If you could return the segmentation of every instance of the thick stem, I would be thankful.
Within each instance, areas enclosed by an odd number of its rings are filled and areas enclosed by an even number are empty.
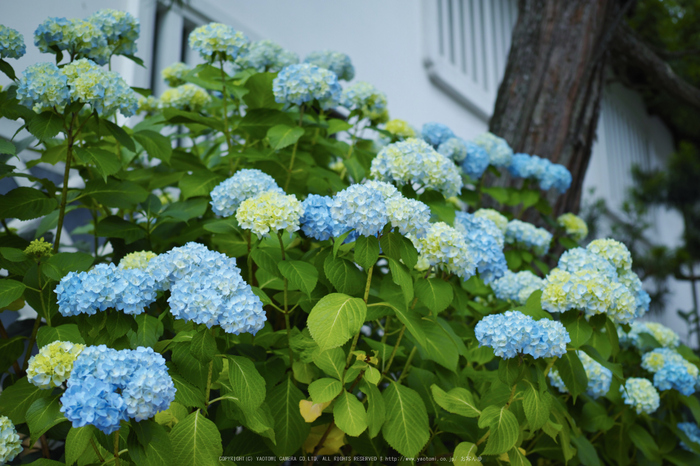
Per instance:
[[[42,454],[44,458],[50,459],[50,452],[47,440],[45,435],[40,436],[40,442],[42,449]]]
[[[67,200],[68,183],[71,165],[74,140],[73,128],[75,120],[75,114],[73,114],[68,130],[67,139],[67,154],[66,158],[63,183],[61,199],[59,209],[59,214],[56,235],[53,249],[54,253],[58,252],[64,219]]]
[[[114,444],[114,448],[115,466],[119,466],[120,462],[119,453],[119,435],[120,433],[118,429],[115,433]]]

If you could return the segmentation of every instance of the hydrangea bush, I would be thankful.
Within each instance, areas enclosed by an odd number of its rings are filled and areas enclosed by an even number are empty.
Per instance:
[[[586,222],[571,213],[553,219],[547,192],[565,193],[572,181],[566,168],[532,154],[513,153],[506,140],[488,132],[468,141],[439,121],[417,126],[391,116],[385,91],[358,80],[350,56],[334,51],[315,52],[302,59],[269,39],[254,43],[230,26],[214,23],[195,28],[187,42],[206,62],[193,68],[178,62],[162,71],[169,88],[159,97],[131,87],[107,66],[115,54],[135,59],[139,22],[127,13],[104,9],[87,19],[49,18],[37,27],[33,43],[48,58],[16,75],[11,62],[26,53],[25,39],[13,29],[0,25],[0,68],[13,82],[0,91],[0,117],[16,121],[25,131],[0,144],[3,176],[25,177],[28,182],[0,197],[4,230],[0,236],[0,311],[35,310],[37,318],[1,329],[0,463],[182,465],[313,463],[317,461],[386,464],[402,460],[424,464],[697,464],[700,460],[699,359],[670,328],[644,320],[650,302],[624,244],[604,238],[586,242]],[[66,164],[62,185],[18,169],[11,158],[30,145],[38,156],[27,165]],[[485,172],[523,179],[521,189],[487,186]],[[66,214],[88,219],[65,240]],[[521,221],[525,209],[540,215],[537,225]],[[11,219],[26,221],[21,231],[7,228]]]

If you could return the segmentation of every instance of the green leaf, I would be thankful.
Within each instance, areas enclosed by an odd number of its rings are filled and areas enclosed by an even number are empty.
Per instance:
[[[622,365],[618,363],[614,363],[607,361],[593,346],[585,345],[580,348],[593,359],[602,365],[610,370],[617,379],[624,380]]]
[[[67,435],[65,443],[65,457],[66,465],[70,466],[75,463],[90,445],[90,440],[92,439],[94,427],[88,424],[86,426],[78,428],[71,427]]]
[[[352,437],[357,437],[368,428],[368,422],[367,413],[364,408],[362,403],[353,395],[342,389],[342,392],[334,404],[333,412],[335,423],[341,430]]]
[[[454,372],[456,371],[459,358],[459,350],[450,336],[441,325],[430,320],[424,319],[420,321],[421,323],[421,329],[425,335],[425,346],[419,349],[423,349],[426,357],[436,362],[446,368]]]
[[[338,292],[353,295],[361,295],[364,289],[366,282],[366,274],[361,271],[351,262],[342,258],[334,258],[330,253],[324,262],[324,271],[327,277]],[[341,241],[336,240],[336,244]]]
[[[505,406],[500,408],[492,405],[485,408],[479,418],[478,425],[482,428],[489,427],[491,432],[487,441],[486,446],[483,452],[484,455],[497,455],[505,453],[513,447],[517,441],[520,432],[518,421],[514,414],[508,410]]]
[[[532,431],[539,429],[546,423],[549,418],[553,399],[548,391],[539,391],[531,384],[529,384],[524,396],[523,403],[523,408],[531,430]]]
[[[281,108],[283,104],[278,104],[275,100],[274,94],[272,90],[272,83],[277,75],[276,73],[257,73],[252,76],[245,82],[245,86],[250,92],[243,97],[243,99],[249,109],[256,109],[260,108],[277,109]]]
[[[103,149],[91,147],[83,148],[77,147],[75,150],[75,156],[77,161],[84,165],[90,164],[96,167],[98,173],[102,176],[105,182],[107,181],[107,177],[116,173],[121,169],[121,162],[116,154]]]
[[[16,75],[12,66],[6,61],[2,59],[0,59],[0,71],[4,73],[4,74],[13,81],[17,80],[16,79]]]
[[[7,279],[2,279],[0,282],[0,311],[4,310],[11,304],[22,296],[26,287],[23,283],[15,280]]]
[[[47,196],[39,190],[27,187],[18,187],[8,192],[7,194],[0,196],[0,217],[5,219],[16,218],[20,220],[29,220],[49,214],[58,206],[56,199]]]
[[[391,382],[382,394],[386,408],[386,420],[382,428],[382,433],[386,441],[403,456],[414,458],[423,449],[430,437],[427,411],[423,402],[418,393],[407,387]]]
[[[95,231],[95,234],[100,237],[107,237],[124,239],[126,244],[130,244],[147,236],[146,231],[140,226],[134,223],[127,221],[120,217],[116,216],[109,216],[100,220]]]
[[[327,135],[329,136],[338,132],[342,131],[346,131],[352,128],[353,125],[344,120],[336,119],[329,119],[328,124]]]
[[[413,299],[414,295],[413,282],[410,274],[403,264],[389,257],[388,261],[392,279],[395,283],[401,287],[405,302],[408,303]]]
[[[367,396],[368,402],[367,412],[368,428],[368,433],[370,438],[376,437],[380,431],[386,419],[386,408],[385,403],[380,391],[375,385],[362,380],[360,384],[360,390]]]
[[[184,201],[179,201],[168,205],[164,211],[160,214],[160,218],[171,218],[177,221],[186,222],[194,218],[203,216],[206,212],[209,205],[209,198],[197,198]]]
[[[589,401],[583,405],[582,413],[579,422],[581,428],[589,432],[607,431],[613,426],[614,422],[612,418],[608,414],[605,408],[597,402]]]
[[[531,462],[527,459],[520,449],[516,447],[512,447],[507,453],[509,461],[512,466],[531,466]]]
[[[195,123],[222,131],[224,127],[223,122],[216,118],[212,117],[206,117],[197,113],[180,110],[173,108],[163,109],[163,115],[165,119],[171,123],[180,124],[186,124]]]
[[[125,147],[132,152],[136,151],[135,145],[133,140],[123,128],[112,122],[106,119],[100,119],[100,124],[105,126],[115,139],[119,143]]]
[[[354,258],[355,262],[366,270],[372,267],[377,261],[379,254],[379,243],[376,237],[372,236],[369,237],[365,236],[361,236],[356,239]]]
[[[285,260],[278,263],[279,270],[284,277],[288,279],[291,284],[296,288],[302,290],[308,297],[316,286],[318,279],[318,270],[312,265],[306,262],[289,260]]]
[[[525,306],[518,308],[519,311],[524,314],[532,317],[536,320],[540,320],[544,318],[551,320],[553,320],[552,316],[547,312],[542,309],[541,302],[542,290],[535,290],[529,297],[526,302]]]
[[[175,397],[175,401],[180,404],[187,407],[204,408],[205,404],[204,393],[198,388],[189,383],[180,375],[171,371],[170,374],[176,389]]]
[[[134,316],[138,328],[136,332],[130,331],[130,343],[132,348],[135,348],[139,346],[148,347],[153,347],[161,336],[163,335],[164,327],[161,321],[157,318],[144,313]]]
[[[147,426],[148,432],[148,437],[144,439],[144,435],[134,429],[130,433],[127,443],[130,457],[137,466],[169,466],[173,460],[173,446],[169,436],[165,429],[154,421],[143,421],[134,424],[140,427]]]
[[[456,447],[453,454],[453,462],[454,466],[480,466],[483,464],[478,460],[477,451],[477,446],[470,442],[461,442]]]
[[[308,387],[308,391],[312,399],[315,404],[325,403],[331,401],[336,398],[343,388],[342,384],[338,380],[329,378],[321,378],[311,383]]]
[[[14,144],[10,141],[8,141],[4,139],[0,139],[0,154],[5,154],[14,156],[15,154],[16,156],[16,148]]]
[[[32,442],[33,443],[50,428],[62,422],[67,420],[60,411],[61,406],[58,400],[60,396],[59,394],[49,398],[40,398],[34,401],[28,409],[26,413],[26,419],[30,430]]]
[[[585,392],[588,384],[588,378],[581,362],[575,351],[568,351],[555,362],[555,366],[558,370],[561,377],[565,385],[575,401],[578,395]]]
[[[380,243],[382,250],[383,254],[394,259],[394,260],[399,261],[401,258],[402,243],[403,237],[397,232],[392,231],[388,233],[383,235],[382,235],[380,239]]]
[[[194,334],[190,343],[189,348],[192,355],[203,364],[207,364],[214,358],[218,351],[215,337],[212,334],[210,329],[206,328]]]
[[[629,437],[632,442],[644,455],[648,459],[654,461],[661,461],[661,455],[658,447],[654,439],[650,433],[639,424],[633,424],[628,431]]]
[[[352,297],[339,293],[332,293],[322,298],[310,312],[307,323],[311,335],[322,350],[341,346],[357,333],[363,325],[367,310],[366,305],[362,299]]]
[[[291,378],[286,377],[284,381],[270,391],[268,398],[271,412],[274,424],[276,443],[272,448],[273,452],[279,456],[289,456],[296,452],[302,445],[308,436],[310,429],[310,425],[305,422],[300,412],[299,402],[305,399],[303,393],[293,385]]]
[[[585,344],[590,338],[593,332],[593,329],[583,313],[576,310],[572,310],[565,313],[562,317],[561,321],[570,335],[571,341],[571,345],[576,348],[578,348]]]
[[[172,155],[172,148],[170,139],[152,130],[142,130],[134,133],[133,136],[136,140],[150,156],[158,159],[168,164]]]
[[[498,377],[502,382],[511,387],[516,384],[521,380],[525,373],[525,364],[518,358],[512,358],[508,359],[501,359],[499,363],[498,372]]]
[[[424,323],[419,314],[414,310],[399,306],[393,307],[395,314],[402,324],[406,326],[410,333],[423,348],[428,348],[428,343],[426,333],[423,327]]]
[[[448,392],[443,391],[438,385],[434,384],[430,386],[434,400],[437,404],[448,412],[471,418],[480,416],[481,411],[477,409],[471,392],[461,387],[454,388]]]
[[[432,278],[426,279],[422,278],[415,281],[415,293],[419,300],[435,313],[439,313],[447,308],[453,300],[453,290],[449,283],[437,278]]]
[[[123,209],[129,209],[146,200],[149,194],[144,188],[130,181],[119,181],[113,178],[109,178],[106,183],[101,180],[97,179],[92,180],[87,183],[83,194],[88,195],[100,203],[108,207],[113,207]]]
[[[242,356],[228,356],[229,363],[228,374],[233,394],[239,399],[239,403],[244,407],[248,409],[255,409],[259,407],[265,399],[266,389],[266,384],[265,380],[259,373],[250,359]]]
[[[0,371],[4,372],[15,362],[19,359],[24,352],[26,337],[17,336],[9,339],[0,339]]]
[[[51,390],[43,390],[29,383],[26,376],[8,387],[4,388],[0,395],[0,411],[2,415],[6,416],[16,425],[26,422],[26,415],[29,408],[36,400],[50,396]]]
[[[276,151],[284,148],[296,143],[304,134],[304,129],[299,127],[292,127],[285,125],[275,125],[267,131],[267,138],[272,149]]]
[[[56,281],[59,281],[70,272],[80,272],[88,270],[92,266],[94,259],[92,255],[80,252],[72,253],[58,253],[50,257],[46,262],[42,264],[42,272],[49,278]]]
[[[170,439],[172,444],[173,466],[219,466],[219,458],[223,452],[221,437],[216,424],[205,417],[197,410],[175,425],[170,433]]]
[[[42,141],[55,137],[63,128],[64,122],[64,117],[59,115],[52,111],[48,110],[38,114],[35,116],[28,122],[27,129],[30,133]]]
[[[584,466],[601,466],[600,459],[596,450],[592,443],[584,436],[580,436],[576,437],[572,437],[571,440],[573,442],[577,449],[578,458]]]
[[[345,354],[341,348],[335,348],[323,351],[319,348],[316,348],[312,354],[313,363],[321,369],[325,373],[342,381],[344,369],[346,362],[345,358],[346,358]]]
[[[43,326],[39,328],[36,340],[38,348],[41,348],[55,341],[60,341],[84,344],[86,344],[80,332],[78,325],[74,324],[64,324],[55,327]]]
[[[212,190],[225,179],[224,177],[216,174],[208,170],[197,170],[182,177],[178,183],[178,186],[182,193],[182,199],[185,200],[192,197],[201,196],[205,196],[209,197]]]

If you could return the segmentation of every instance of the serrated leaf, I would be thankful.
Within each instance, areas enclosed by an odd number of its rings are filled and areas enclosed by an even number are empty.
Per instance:
[[[587,388],[588,380],[585,370],[578,356],[575,351],[568,351],[555,362],[555,366],[558,370],[561,377],[565,385],[575,401],[578,395],[585,392]]]
[[[225,178],[208,170],[198,170],[184,176],[178,181],[178,186],[182,193],[182,199],[186,200],[192,197],[201,196],[209,196],[212,190],[225,179]]]
[[[75,150],[75,154],[76,160],[85,165],[89,164],[94,166],[99,174],[102,176],[105,182],[107,181],[107,177],[116,173],[121,169],[121,162],[116,154],[103,149],[91,147],[83,148],[77,147]]]
[[[132,349],[134,349],[139,346],[148,347],[153,347],[161,336],[163,335],[164,327],[161,321],[157,318],[144,313],[134,316],[134,318],[137,324],[137,332],[130,331],[130,342]]]
[[[311,427],[306,423],[301,415],[299,408],[299,402],[304,399],[303,393],[297,388],[293,384],[290,378],[285,378],[285,380],[271,390],[268,397],[271,413],[274,420],[274,426],[276,442],[272,449],[277,456],[288,456],[296,452],[302,445],[308,436]]]
[[[0,282],[0,311],[5,310],[4,309],[22,296],[26,287],[23,283],[15,280],[7,279],[2,279]]]
[[[383,235],[382,235],[380,239],[380,243],[382,251],[385,256],[390,257],[397,261],[401,259],[402,240],[403,238],[399,233],[392,231],[388,233]]]
[[[267,137],[271,148],[276,151],[289,146],[297,142],[300,137],[304,135],[304,129],[299,127],[292,127],[285,125],[275,125],[267,131]]]
[[[519,430],[519,426],[516,416],[505,407],[488,406],[483,410],[479,420],[478,425],[483,428],[487,426],[490,428],[490,434],[483,452],[484,455],[497,455],[505,453],[513,447],[518,440]]]
[[[372,267],[376,262],[379,256],[379,243],[376,237],[372,236],[361,236],[357,238],[355,246],[354,258],[355,262],[366,270]]]
[[[421,345],[421,355],[436,362],[442,366],[452,371],[456,371],[459,358],[459,351],[455,343],[447,332],[437,323],[430,320],[424,319],[420,321],[421,330],[425,333],[425,345]]]
[[[60,341],[84,344],[86,344],[80,332],[78,325],[74,324],[64,324],[56,327],[43,326],[39,328],[36,341],[39,348],[41,348],[55,341]]]
[[[29,383],[26,376],[8,387],[4,388],[0,395],[0,411],[2,415],[6,416],[16,425],[26,422],[26,415],[29,408],[36,400],[50,396],[51,390],[43,390]]]
[[[100,119],[100,124],[105,126],[115,139],[118,142],[132,152],[135,152],[135,145],[133,140],[123,128],[112,122],[106,119]]]
[[[28,123],[27,128],[29,132],[40,140],[44,141],[54,137],[63,129],[64,121],[64,117],[59,115],[52,111],[45,111],[35,115]]]
[[[551,406],[553,401],[552,397],[548,391],[542,391],[536,390],[532,384],[529,384],[523,399],[523,408],[531,430],[532,431],[539,429],[546,423],[550,415]]]
[[[65,443],[65,457],[66,465],[70,466],[75,463],[90,445],[90,440],[92,439],[94,427],[88,424],[88,425],[78,428],[71,427],[67,435]]]
[[[430,436],[427,411],[423,402],[418,393],[407,387],[391,382],[382,394],[386,408],[386,420],[382,428],[382,433],[386,441],[403,456],[413,458],[421,451],[428,441]]]
[[[477,446],[470,442],[461,442],[456,447],[453,454],[453,464],[456,466],[481,466],[482,464],[478,458],[477,453]]]
[[[203,364],[208,364],[215,356],[218,351],[215,338],[212,334],[210,329],[206,328],[199,331],[193,336],[189,346],[191,354]]]
[[[219,466],[219,458],[223,452],[221,437],[216,424],[206,418],[197,410],[175,425],[169,435],[172,444],[173,462],[174,466]]]
[[[415,286],[415,293],[419,300],[435,313],[439,313],[447,308],[453,300],[453,290],[449,283],[437,278],[422,279],[416,280]]]
[[[150,156],[161,160],[166,163],[170,163],[170,159],[172,155],[172,148],[170,139],[152,130],[142,130],[134,133],[133,137],[144,149]]]
[[[430,387],[434,399],[437,404],[448,412],[471,418],[480,416],[481,411],[477,409],[472,394],[467,390],[461,387],[453,388],[447,393],[435,384]]]
[[[322,298],[314,307],[310,313],[307,322],[311,335],[322,350],[341,346],[356,334],[363,325],[367,311],[367,307],[363,300],[338,293],[333,293]]]
[[[374,385],[364,380],[360,384],[360,390],[367,396],[368,402],[367,412],[368,428],[368,433],[370,438],[376,437],[380,431],[386,419],[386,408],[384,400],[378,388]]]
[[[285,260],[277,264],[279,269],[279,270],[284,277],[288,279],[291,284],[297,289],[299,289],[307,295],[310,295],[313,290],[316,286],[318,279],[318,270],[312,265],[306,262],[290,260]]]
[[[16,218],[20,220],[29,220],[49,214],[58,206],[56,199],[48,197],[39,190],[27,187],[18,187],[8,192],[7,194],[0,196],[0,217],[5,219]]]
[[[229,376],[229,380],[231,384],[232,392],[238,398],[241,405],[248,409],[255,409],[259,407],[265,399],[266,389],[266,383],[264,378],[260,375],[252,361],[242,356],[229,356],[229,366],[228,370]]]
[[[571,340],[571,345],[576,348],[578,348],[585,344],[590,338],[593,332],[593,329],[583,313],[573,310],[575,311],[569,311],[562,316],[562,322],[570,336]]]
[[[130,244],[147,236],[146,232],[142,227],[137,224],[127,221],[120,217],[116,216],[109,216],[100,220],[95,231],[95,235],[101,237],[105,237],[120,238],[125,240],[126,244]]]
[[[313,402],[317,404],[329,402],[336,398],[343,388],[342,384],[338,380],[329,378],[322,378],[313,382],[308,386],[308,390]]]
[[[56,281],[59,281],[70,272],[80,272],[88,270],[92,266],[94,259],[92,255],[81,252],[74,252],[72,253],[59,253],[52,256],[42,264],[42,272],[49,278]]]
[[[340,293],[352,295],[361,295],[364,289],[366,282],[366,274],[358,269],[355,264],[345,259],[339,257],[335,259],[332,255],[328,255],[324,262],[324,271],[328,279]],[[340,241],[336,240],[336,244]]]
[[[324,351],[317,347],[312,354],[312,360],[322,371],[331,376],[335,377],[339,380],[342,380],[345,364],[345,354],[341,348],[334,348]]]
[[[629,428],[628,433],[629,437],[632,442],[644,455],[648,459],[654,461],[661,461],[661,455],[659,451],[659,448],[651,434],[639,424],[634,424]]]
[[[577,437],[572,437],[571,440],[573,442],[577,449],[578,458],[584,466],[601,466],[600,459],[596,450],[592,443],[584,436]]]
[[[396,260],[389,258],[388,261],[393,282],[401,287],[402,292],[405,302],[408,303],[413,299],[414,295],[413,282],[410,274],[403,265]]]
[[[608,369],[612,372],[614,376],[621,380],[624,380],[623,374],[622,365],[618,363],[613,363],[608,361],[594,348],[588,345],[585,345],[580,348],[593,359],[600,364]]]
[[[154,421],[142,421],[136,424],[138,426],[148,425],[148,440],[139,438],[140,441],[133,441],[134,436],[129,435],[127,443],[130,457],[137,466],[169,466],[173,460],[173,446],[169,436],[165,429]]]
[[[105,206],[126,209],[134,208],[138,204],[146,200],[150,193],[139,185],[129,181],[119,181],[109,177],[106,183],[98,179],[91,180],[86,185],[83,195],[88,195]]]
[[[417,312],[411,309],[405,307],[398,306],[393,307],[395,314],[402,324],[406,326],[410,333],[424,349],[428,346],[426,334],[423,327],[423,322]]]
[[[521,449],[516,447],[512,447],[507,453],[507,456],[511,466],[531,466],[531,463],[526,457]]]
[[[206,198],[197,198],[184,201],[180,201],[169,204],[164,211],[160,214],[160,218],[171,218],[177,221],[186,222],[194,218],[203,216],[206,212],[209,205],[209,200]]]
[[[359,436],[363,432],[367,429],[368,423],[367,414],[361,402],[353,395],[344,390],[335,402],[333,412],[335,423],[340,429],[348,435],[355,437]]]
[[[0,154],[5,154],[14,156],[15,154],[16,156],[16,148],[14,144],[10,141],[8,141],[4,139],[0,139]]]
[[[26,420],[31,433],[32,443],[38,440],[40,436],[44,434],[47,430],[56,425],[67,420],[60,411],[61,406],[58,401],[60,394],[49,398],[40,398],[34,401],[27,410],[26,415]]]
[[[499,380],[508,386],[512,386],[516,384],[521,380],[525,373],[525,366],[519,358],[511,358],[507,359],[502,359],[499,361],[498,374]]]
[[[183,377],[176,373],[171,372],[170,374],[176,389],[175,397],[175,401],[182,405],[187,407],[204,408],[205,406],[204,394],[201,389],[191,384]]]

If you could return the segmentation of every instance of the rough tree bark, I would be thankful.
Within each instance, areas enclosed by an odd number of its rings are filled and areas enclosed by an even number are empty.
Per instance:
[[[558,197],[554,206],[554,215],[569,211],[578,212],[583,180],[589,161],[600,109],[607,49],[630,1],[612,0],[519,0],[519,16],[513,32],[511,47],[504,77],[499,89],[493,117],[490,122],[490,131],[506,139],[516,152],[535,154],[566,166],[573,175],[572,185],[566,194]],[[505,176],[498,184],[511,183]]]

